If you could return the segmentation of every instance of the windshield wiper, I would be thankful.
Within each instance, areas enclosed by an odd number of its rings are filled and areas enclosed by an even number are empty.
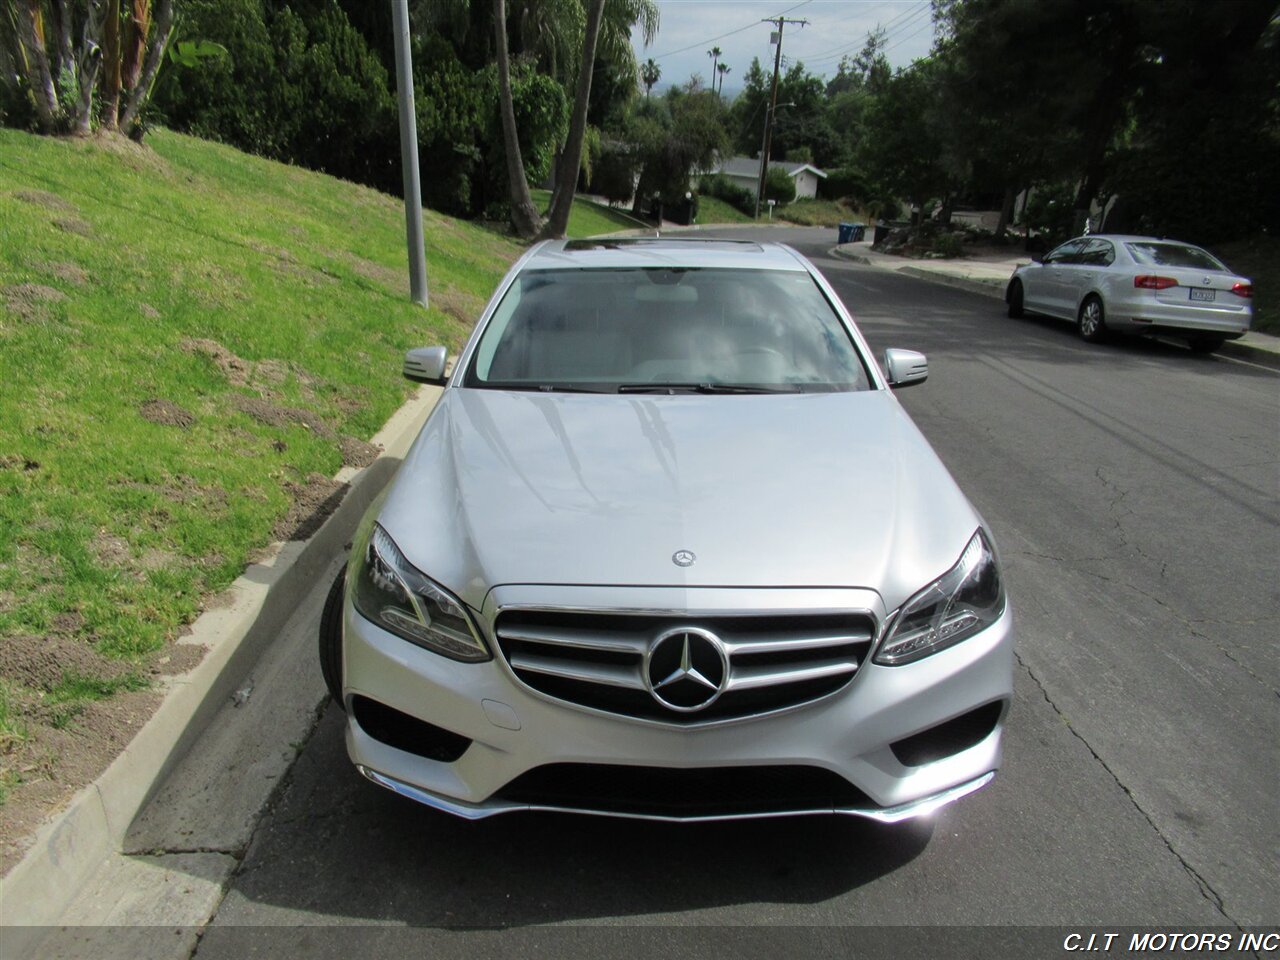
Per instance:
[[[605,389],[598,387],[577,386],[564,384],[510,383],[490,382],[479,385],[485,389],[505,390],[510,391],[551,393],[551,392],[566,393],[587,393],[592,394],[611,393],[612,389]]]
[[[623,384],[618,387],[618,393],[657,393],[672,394],[683,392],[710,394],[759,394],[792,393],[800,392],[800,388],[792,386],[761,386],[741,384],[702,382],[698,383],[656,382],[658,383],[631,383]]]

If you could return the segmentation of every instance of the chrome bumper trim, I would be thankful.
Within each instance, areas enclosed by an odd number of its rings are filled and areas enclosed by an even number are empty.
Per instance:
[[[634,814],[563,806],[524,804],[495,800],[474,804],[447,798],[374,771],[362,765],[356,765],[361,774],[374,783],[414,801],[468,820],[478,820],[510,812],[551,812],[682,823],[759,819],[795,816],[836,814],[860,817],[882,823],[891,824],[931,814],[952,802],[979,790],[993,779],[995,772],[991,771],[976,779],[922,799],[886,808],[824,808],[758,813],[715,815],[668,816],[653,814]]]

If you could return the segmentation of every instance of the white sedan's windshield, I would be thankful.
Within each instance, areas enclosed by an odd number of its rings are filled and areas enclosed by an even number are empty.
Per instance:
[[[643,392],[665,388],[723,392],[775,392],[842,391],[869,389],[869,378],[849,334],[813,279],[806,272],[723,269],[591,269],[529,271],[521,275],[508,291],[480,339],[466,385],[501,389],[588,390],[607,392]]]

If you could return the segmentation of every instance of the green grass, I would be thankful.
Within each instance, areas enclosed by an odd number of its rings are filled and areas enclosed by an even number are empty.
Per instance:
[[[646,228],[647,224],[621,211],[576,196],[570,212],[566,235],[571,238],[581,238],[640,228]],[[535,189],[530,191],[534,203],[540,213],[545,213],[550,203],[550,190]]]
[[[460,344],[519,246],[488,231],[425,211],[432,308],[425,311],[408,303],[402,203],[372,190],[162,130],[149,134],[146,149],[122,141],[64,140],[0,129],[0,453],[0,641],[34,643],[54,634],[89,646],[100,655],[140,666],[199,613],[203,597],[231,583],[290,506],[291,490],[315,473],[329,478],[342,466],[341,437],[368,439],[411,392],[399,372],[404,349],[434,343]],[[90,675],[55,693],[71,705],[120,688]],[[191,417],[185,426],[153,422],[158,399]],[[13,735],[9,693],[0,706],[0,739]],[[224,368],[191,340],[210,341],[225,351]]]
[[[775,207],[774,218],[800,225],[836,227],[840,222],[868,222],[867,218],[841,203],[835,201],[812,199],[801,199],[785,206]]]
[[[697,223],[705,225],[739,223],[754,223],[753,217],[743,213],[736,208],[722,200],[707,194],[700,194],[698,200]]]
[[[1212,250],[1236,273],[1250,278],[1255,288],[1253,329],[1273,335],[1280,335],[1280,239],[1260,234],[1251,238],[1213,246]]]

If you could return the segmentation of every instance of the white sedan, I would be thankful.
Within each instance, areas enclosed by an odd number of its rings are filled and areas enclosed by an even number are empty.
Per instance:
[[[1146,335],[1168,335],[1186,338],[1193,352],[1210,353],[1228,339],[1239,339],[1251,325],[1253,288],[1250,279],[1234,274],[1225,264],[1199,246],[1154,237],[1098,234],[1069,240],[1034,262],[1016,268],[1005,293],[1010,318],[1036,313],[1075,321],[1084,340],[1099,343],[1111,332]]]

